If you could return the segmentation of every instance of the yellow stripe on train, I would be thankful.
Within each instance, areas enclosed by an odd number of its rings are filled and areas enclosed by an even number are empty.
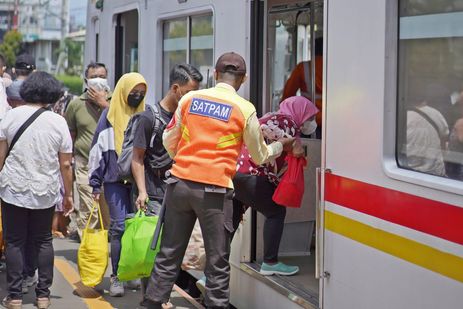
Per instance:
[[[325,228],[333,232],[341,235],[409,262],[458,281],[463,282],[463,258],[444,252],[423,244],[373,227],[329,211],[325,211]]]

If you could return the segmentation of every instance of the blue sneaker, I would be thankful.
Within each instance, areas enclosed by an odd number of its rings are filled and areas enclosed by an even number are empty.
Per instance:
[[[272,265],[266,263],[262,263],[260,271],[260,274],[267,276],[276,274],[286,276],[292,275],[296,274],[299,270],[299,266],[292,266],[279,262],[279,263]]]

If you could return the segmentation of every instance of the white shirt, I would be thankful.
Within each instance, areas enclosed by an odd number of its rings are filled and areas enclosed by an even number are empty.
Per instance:
[[[415,170],[441,176],[445,176],[445,169],[443,155],[441,145],[441,138],[446,138],[449,134],[449,129],[445,119],[439,111],[429,106],[418,107],[424,113],[433,120],[439,130],[439,132],[422,116],[416,112],[412,111],[407,111],[407,137],[406,152],[409,167]]]
[[[12,84],[11,83],[11,79],[5,78],[0,77],[0,120],[2,120],[5,116],[5,115],[11,108],[7,101],[6,88],[7,87]]]
[[[6,202],[21,207],[32,209],[45,209],[53,206],[60,201],[60,169],[58,153],[72,153],[72,140],[65,119],[61,116],[50,111],[46,111],[39,116],[24,132],[17,141],[6,160],[3,168],[0,172],[0,197]],[[37,110],[38,106],[21,106],[7,112],[4,118],[0,123],[0,140],[7,140],[9,146],[14,136],[22,124]]]

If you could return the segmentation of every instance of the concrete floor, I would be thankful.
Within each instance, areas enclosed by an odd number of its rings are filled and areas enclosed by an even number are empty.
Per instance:
[[[111,298],[108,293],[110,269],[110,262],[103,282],[95,289],[87,288],[80,283],[77,267],[77,251],[80,243],[67,239],[54,239],[55,257],[55,263],[54,280],[51,289],[51,298],[52,304],[50,308],[63,309],[82,309],[86,308],[97,309],[130,309],[145,308],[138,305],[142,297],[140,291],[126,289],[125,297]],[[174,290],[171,295],[171,302],[176,309],[199,308],[203,308],[194,305],[187,301],[178,291]],[[34,306],[35,296],[34,287],[31,287],[28,294],[24,295],[23,302],[23,308],[28,309],[37,308]],[[7,295],[6,286],[6,270],[0,270],[0,296],[2,299]]]

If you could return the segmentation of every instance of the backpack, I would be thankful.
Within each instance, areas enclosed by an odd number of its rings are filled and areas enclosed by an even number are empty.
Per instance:
[[[135,134],[135,130],[138,124],[141,113],[137,113],[131,117],[124,133],[124,138],[121,152],[118,158],[117,163],[117,167],[119,178],[122,180],[127,180],[131,182],[133,179],[131,167],[132,160],[133,154],[133,143]],[[146,107],[152,111],[154,117],[153,128],[153,132],[157,132],[161,126],[164,122],[161,117],[157,106],[155,105]],[[151,145],[153,142],[153,137],[150,143]]]

